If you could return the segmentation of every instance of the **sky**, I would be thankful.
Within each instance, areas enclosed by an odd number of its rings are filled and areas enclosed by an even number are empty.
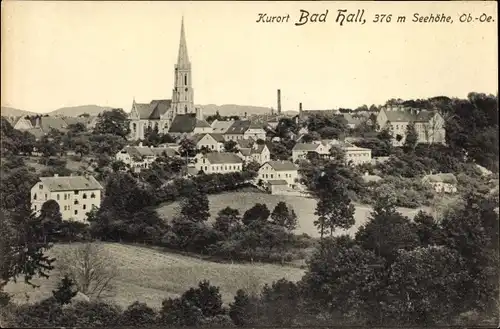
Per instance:
[[[129,112],[133,99],[139,102],[171,98],[182,16],[184,16],[188,52],[191,61],[195,104],[231,104],[276,107],[276,90],[281,89],[283,111],[298,109],[299,101],[308,109],[355,108],[364,104],[382,104],[390,98],[414,99],[437,96],[464,97],[471,91],[497,94],[498,88],[498,51],[496,2],[199,2],[126,2],[2,1],[1,105],[37,112],[48,112],[62,107],[92,104],[122,108]],[[341,26],[335,22],[338,8],[353,12],[364,8],[366,24],[352,23]],[[452,17],[454,23],[411,23],[414,13],[426,15],[443,13]],[[328,13],[326,21],[294,26],[300,15],[300,9],[315,13]],[[274,15],[290,15],[289,23],[256,23],[259,13]],[[479,18],[482,12],[492,16],[493,22],[459,23],[459,15],[465,13]],[[392,23],[373,23],[374,15],[393,14]],[[396,23],[394,16],[407,15],[406,23]]]

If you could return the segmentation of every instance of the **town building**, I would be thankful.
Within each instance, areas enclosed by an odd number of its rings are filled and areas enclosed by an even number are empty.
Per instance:
[[[250,120],[235,120],[232,124],[227,130],[224,134],[224,138],[226,141],[230,140],[237,141],[243,139],[245,139],[245,132],[250,128],[251,122]]]
[[[438,193],[447,193],[451,194],[457,192],[457,180],[454,174],[450,173],[441,173],[435,174],[427,175],[422,178],[422,182],[425,183],[430,184],[434,190]]]
[[[292,150],[292,160],[295,164],[299,160],[307,159],[307,154],[311,152],[317,153],[320,157],[324,157],[329,155],[330,146],[327,143],[326,145],[320,142],[321,143],[296,143]]]
[[[216,119],[211,124],[212,130],[213,128],[213,133],[221,134],[225,134],[232,124],[233,124],[234,120],[222,121],[220,121]]]
[[[298,176],[298,167],[290,161],[268,161],[259,168],[258,175],[258,179],[265,183],[275,180],[286,180],[288,187],[294,188],[297,184]]]
[[[30,120],[22,116],[8,116],[10,117],[5,117],[5,118],[11,125],[14,129],[19,130],[26,130],[34,128]]]
[[[139,172],[143,169],[148,169],[151,165],[159,156],[164,155],[171,157],[179,156],[179,153],[175,150],[171,148],[163,147],[150,147],[142,146],[141,142],[139,146],[128,146],[120,151],[115,155],[115,160],[124,162],[134,172]]]
[[[154,100],[149,103],[137,103],[133,101],[132,108],[129,116],[131,133],[130,139],[144,139],[144,134],[148,128],[157,128],[160,133],[165,133],[169,131],[177,115],[184,115],[191,114],[199,120],[203,120],[202,109],[196,109],[194,105],[194,97],[192,83],[192,74],[191,63],[189,59],[185,34],[184,25],[184,21],[182,18],[180,39],[178,55],[174,75],[174,86],[171,99]]]
[[[101,201],[101,192],[103,188],[99,182],[92,176],[58,176],[57,174],[52,177],[40,177],[38,182],[31,188],[31,209],[36,212],[40,211],[44,203],[50,200],[56,201],[60,208],[60,212],[63,220],[73,220],[82,222],[86,221],[87,215],[93,208],[99,208]]]
[[[378,114],[376,120],[379,131],[387,127],[391,130],[393,137],[392,141],[394,146],[401,146],[405,143],[407,127],[413,121],[418,137],[418,143],[431,144],[437,143],[441,144],[445,144],[446,140],[445,122],[443,116],[437,111],[432,111],[410,108],[401,107],[385,108],[381,109]]]
[[[257,144],[256,142],[252,142],[250,147],[239,147],[239,151],[238,151],[237,155],[241,157],[246,163],[251,162],[256,162],[262,165],[266,162],[270,160],[270,151],[266,144]]]
[[[241,172],[243,169],[243,160],[238,156],[234,153],[220,152],[210,152],[206,154],[200,153],[196,155],[195,160],[196,161],[194,165],[197,171],[198,172],[202,171],[206,174],[212,174],[217,173],[224,174],[234,172]]]
[[[258,139],[265,140],[266,138],[266,130],[264,130],[263,125],[255,122],[252,122],[246,131],[244,132],[243,137],[245,139],[251,138],[255,140],[260,140]]]
[[[367,163],[371,163],[372,157],[370,149],[366,148],[362,148],[349,143],[341,142],[337,145],[345,152],[345,157],[347,164],[355,166],[355,165],[359,165]]]
[[[202,149],[204,148],[213,152],[223,152],[224,150],[224,139],[222,134],[211,133],[207,133],[205,134],[201,134],[193,136],[193,138],[196,144],[196,148],[198,149]]]
[[[194,115],[190,114],[183,114],[179,115],[176,115],[167,133],[173,137],[189,137],[193,135],[199,134],[203,134],[212,133],[213,131],[212,127],[204,120],[198,118]]]

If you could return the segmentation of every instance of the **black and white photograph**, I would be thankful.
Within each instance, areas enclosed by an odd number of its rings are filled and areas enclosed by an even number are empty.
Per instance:
[[[36,1],[7,0],[1,2],[0,241],[0,328],[74,327],[95,328],[239,328],[278,327],[387,328],[422,327],[492,328],[500,326],[498,63],[498,4],[494,1]]]

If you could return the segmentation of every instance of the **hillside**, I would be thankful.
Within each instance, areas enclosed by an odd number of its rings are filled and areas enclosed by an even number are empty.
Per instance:
[[[92,116],[95,116],[102,112],[112,109],[111,107],[104,107],[96,105],[81,105],[83,106],[66,107],[58,109],[54,111],[47,113],[51,116],[57,116],[55,115],[61,116],[76,117],[82,114],[86,113]]]
[[[216,216],[219,211],[228,206],[239,210],[240,214],[242,214],[257,203],[265,203],[271,212],[279,201],[283,201],[292,206],[298,218],[298,227],[296,231],[297,234],[305,233],[313,237],[319,237],[318,231],[312,222],[317,218],[314,214],[316,206],[316,200],[297,196],[282,196],[251,192],[235,192],[231,193],[225,193],[213,195],[208,195],[210,211],[212,220]],[[341,234],[355,234],[359,226],[363,225],[367,220],[372,210],[371,207],[355,204],[355,215],[356,223],[352,228],[347,231],[338,231],[336,235]],[[175,216],[179,211],[179,202],[166,204],[158,208],[158,212],[162,218],[169,220]],[[404,215],[413,218],[420,209],[397,208]]]
[[[284,278],[295,281],[299,280],[303,274],[303,270],[297,268],[266,264],[221,264],[175,254],[167,253],[144,247],[109,243],[104,243],[104,248],[111,262],[117,267],[118,275],[115,284],[116,288],[115,296],[108,298],[124,308],[135,301],[145,302],[152,307],[159,308],[164,298],[177,296],[188,289],[197,285],[199,281],[205,279],[220,287],[223,300],[226,304],[233,301],[233,297],[239,288],[244,288],[252,290],[265,284]],[[40,285],[40,288],[34,288],[21,282],[8,284],[5,288],[6,292],[13,295],[14,302],[26,303],[26,295],[29,295],[29,303],[51,296],[51,291],[56,288],[59,277],[56,264],[56,269],[51,272],[49,279],[37,278],[34,283]],[[73,248],[76,244],[70,245],[56,245],[50,250],[50,254],[56,258],[70,248]]]
[[[1,114],[1,116],[7,116],[5,117],[12,116],[16,116],[14,117],[20,116],[33,115],[37,115],[37,113],[23,110],[18,109],[10,107],[6,107],[2,106],[0,110]]]

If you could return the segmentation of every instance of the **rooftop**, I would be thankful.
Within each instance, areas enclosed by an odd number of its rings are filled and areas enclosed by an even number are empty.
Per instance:
[[[94,177],[90,176],[55,176],[51,177],[40,177],[41,183],[47,187],[51,192],[58,191],[83,190],[100,190],[104,188],[101,185]]]

